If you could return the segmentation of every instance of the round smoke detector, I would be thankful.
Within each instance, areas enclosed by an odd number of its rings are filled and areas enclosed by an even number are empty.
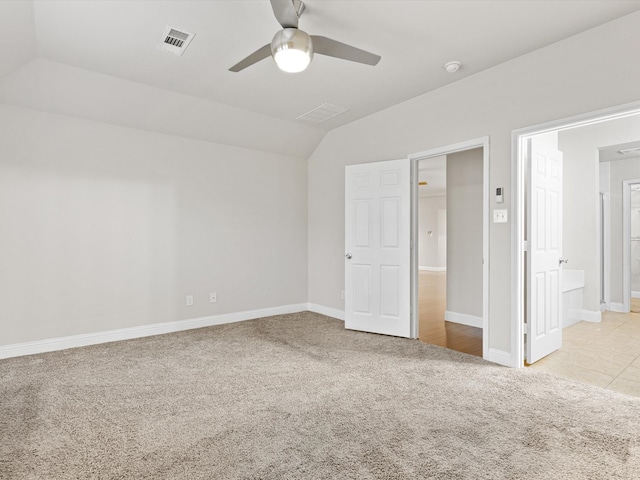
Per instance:
[[[458,71],[461,67],[461,62],[457,61],[450,61],[444,65],[444,69],[449,73],[454,73]]]

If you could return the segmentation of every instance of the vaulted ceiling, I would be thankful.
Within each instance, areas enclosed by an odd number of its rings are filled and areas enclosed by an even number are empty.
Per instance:
[[[280,27],[267,0],[193,1],[104,0],[78,1],[6,1],[0,2],[0,101],[99,120],[299,156],[308,156],[327,131],[619,17],[640,9],[640,1],[427,1],[305,0],[306,9],[300,20],[300,28],[312,34],[327,36],[383,56],[375,68],[316,54],[309,69],[299,74],[284,74],[269,58],[235,74],[228,68],[269,41]],[[167,24],[196,34],[181,58],[156,49]],[[346,113],[317,125],[306,124],[295,118],[327,102],[347,109]],[[455,74],[448,74],[442,66],[453,59],[462,62],[462,68]],[[244,139],[233,131],[245,124],[244,137],[255,136],[257,140]],[[183,125],[158,127],[172,117]],[[278,146],[289,141],[292,148]]]

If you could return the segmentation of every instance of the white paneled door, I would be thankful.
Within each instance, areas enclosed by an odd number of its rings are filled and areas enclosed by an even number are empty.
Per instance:
[[[526,357],[527,363],[533,363],[560,348],[562,344],[562,297],[561,293],[562,265],[562,188],[563,157],[561,152],[541,139],[534,137],[529,140],[528,149],[530,188],[528,195],[528,230],[529,234],[527,264],[528,271],[527,302]]]
[[[411,328],[410,307],[410,163],[409,159],[346,166],[345,247],[345,328],[403,337],[410,337]]]

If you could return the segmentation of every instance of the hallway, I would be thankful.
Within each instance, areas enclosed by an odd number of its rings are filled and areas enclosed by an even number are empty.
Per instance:
[[[482,356],[482,329],[450,322],[443,320],[446,308],[446,272],[435,272],[419,270],[419,299],[418,303],[419,311],[419,340],[427,343],[478,356]]]

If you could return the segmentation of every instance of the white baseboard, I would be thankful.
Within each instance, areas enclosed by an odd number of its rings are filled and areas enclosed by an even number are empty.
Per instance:
[[[41,353],[91,345],[144,337],[242,321],[277,315],[300,312],[308,310],[308,304],[302,303],[283,306],[210,316],[191,319],[146,325],[100,332],[76,335],[9,345],[0,346],[0,359]]]
[[[518,366],[522,367],[522,365],[515,364],[510,353],[499,349],[489,348],[489,351],[483,355],[483,358],[488,361],[504,366],[517,368]]]
[[[563,329],[571,326],[582,321],[582,318],[578,317],[572,317],[568,318],[563,318],[562,327]]]
[[[307,306],[307,310],[312,312],[317,313],[335,318],[344,321],[345,319],[345,314],[344,310],[341,310],[313,303],[309,303]]]
[[[597,323],[601,322],[602,316],[600,311],[593,311],[581,309],[569,309],[568,318],[563,319],[563,328],[566,328],[575,324],[582,321]]]
[[[446,271],[446,267],[437,267],[423,266],[419,266],[419,270],[425,271],[429,271],[438,272]]]
[[[615,312],[624,313],[628,313],[628,312],[625,308],[623,303],[611,302],[609,306],[610,311]]]
[[[601,322],[602,317],[600,311],[581,310],[581,315],[580,315],[582,320],[584,321],[591,322]]]
[[[479,328],[483,328],[483,321],[482,317],[454,312],[449,311],[445,311],[444,318],[447,321],[465,325]]]
[[[640,298],[640,291],[631,291],[631,298]]]

